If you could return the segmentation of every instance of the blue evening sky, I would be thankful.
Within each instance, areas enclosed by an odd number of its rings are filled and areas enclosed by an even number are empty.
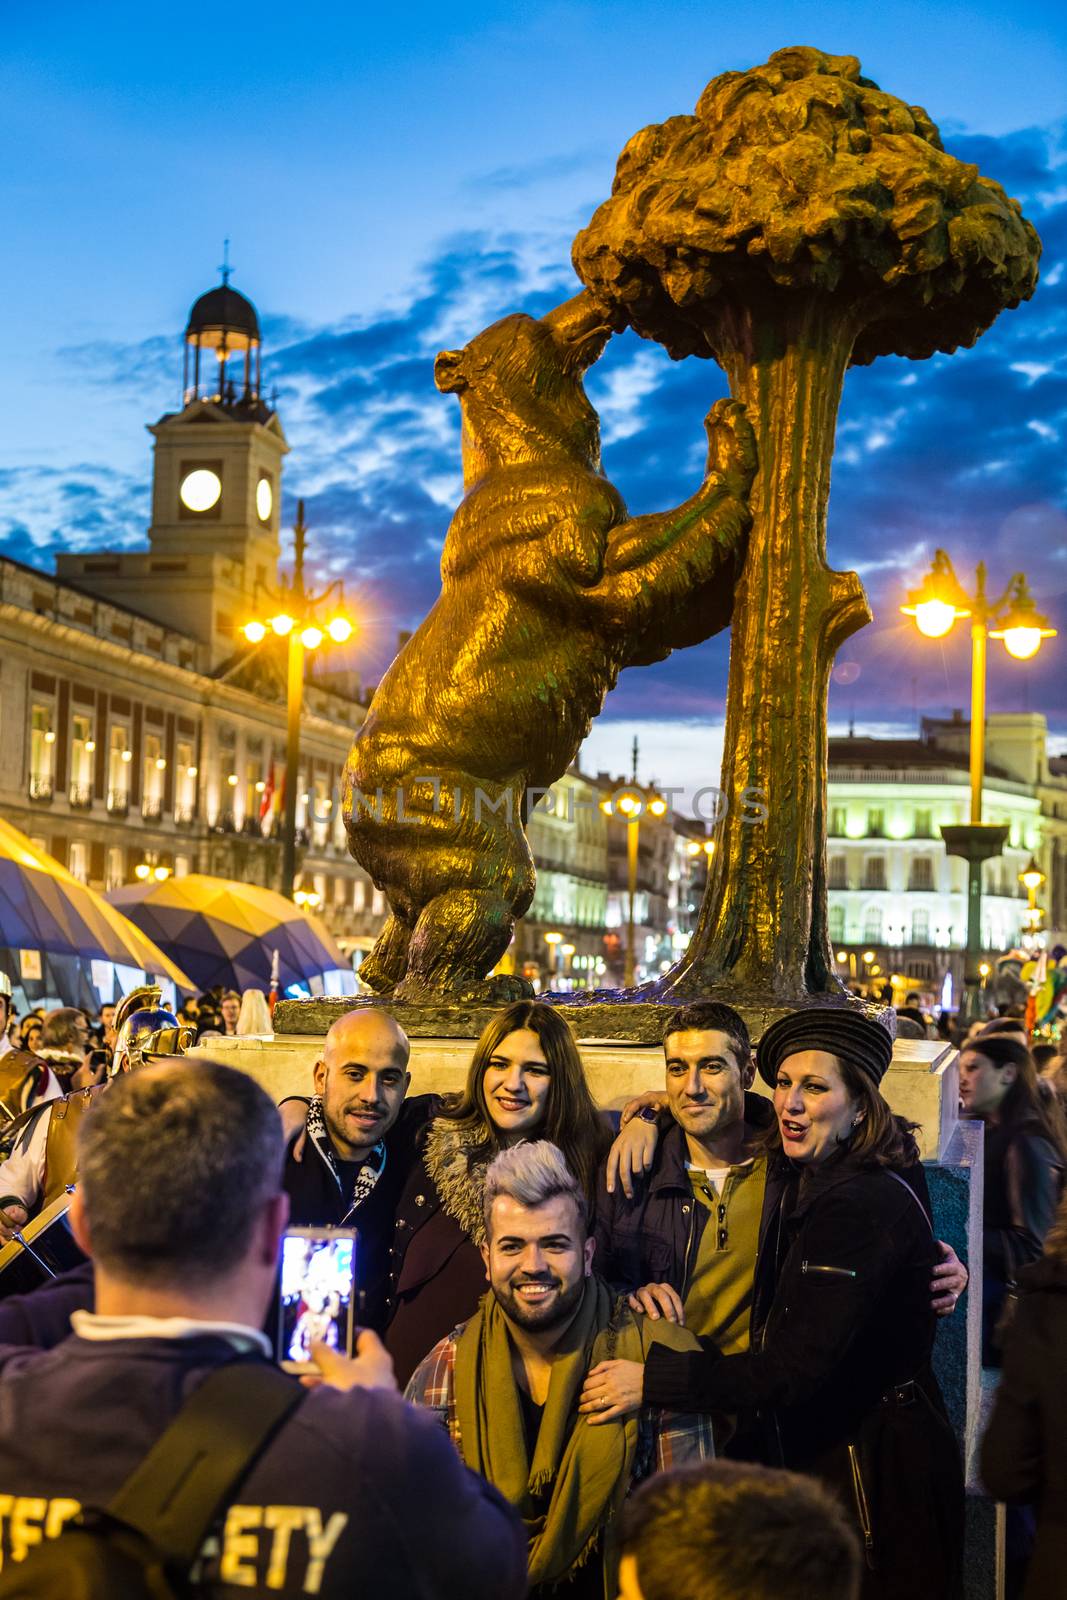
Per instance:
[[[1067,745],[1067,456],[1067,281],[1067,21],[1058,5],[959,4],[611,4],[276,4],[155,9],[121,0],[3,0],[0,57],[2,396],[0,400],[0,549],[49,568],[55,549],[138,545],[147,526],[150,455],[144,425],[179,401],[181,331],[191,300],[213,282],[227,235],[238,286],[256,302],[265,323],[265,365],[293,451],[286,464],[286,512],[304,494],[317,558],[358,593],[364,626],[355,659],[371,682],[388,661],[397,628],[413,626],[434,599],[440,544],[459,493],[457,402],[433,389],[432,356],[513,309],[542,310],[578,288],[569,265],[569,241],[610,188],[616,153],[638,127],[691,109],[708,78],[798,42],[860,57],[866,74],[935,117],[949,147],[1017,194],[1045,240],[1041,287],[1031,303],[1003,317],[973,351],[920,364],[888,359],[847,377],[828,524],[831,563],[861,571],[877,621],[843,649],[830,702],[834,726],[913,728],[916,714],[967,703],[967,643],[914,645],[895,607],[942,543],[968,574],[984,555],[996,580],[1022,566],[1065,634],[1030,668],[992,656],[992,709],[1042,709]],[[630,334],[613,342],[588,385],[604,421],[605,468],[637,512],[682,500],[699,480],[703,413],[725,384],[710,362],[674,363]],[[634,727],[642,733],[645,774],[689,785],[712,758],[727,679],[723,638],[622,678],[594,735],[588,763],[620,767]]]

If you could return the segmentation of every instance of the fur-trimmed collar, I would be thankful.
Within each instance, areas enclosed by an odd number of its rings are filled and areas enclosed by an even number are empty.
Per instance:
[[[430,1125],[427,1137],[424,1158],[426,1169],[435,1186],[443,1208],[463,1229],[475,1244],[481,1245],[485,1235],[483,1210],[485,1177],[488,1159],[474,1160],[465,1139],[465,1132],[447,1118],[436,1118]]]

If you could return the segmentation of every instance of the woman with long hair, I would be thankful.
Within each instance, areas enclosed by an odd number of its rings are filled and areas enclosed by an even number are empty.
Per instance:
[[[998,1326],[1021,1269],[1037,1260],[1058,1206],[1067,1159],[1067,1133],[1059,1097],[1041,1094],[1036,1069],[1027,1047],[1011,1034],[983,1033],[963,1049],[959,1065],[962,1114],[984,1123],[983,1300],[983,1365],[999,1367],[1001,1358]]]
[[[913,1600],[917,1594],[959,1600],[962,1579],[963,1481],[959,1452],[930,1363],[936,1319],[928,1288],[937,1256],[929,1200],[912,1124],[895,1117],[878,1089],[893,1054],[891,1037],[876,1022],[848,1008],[818,1007],[784,1016],[763,1034],[757,1050],[757,1069],[773,1091],[778,1137],[767,1182],[779,1192],[757,1259],[749,1350],[724,1356],[708,1345],[698,1354],[653,1350],[645,1364],[606,1361],[589,1373],[580,1406],[594,1426],[645,1404],[739,1414],[765,1460],[823,1480],[849,1509],[866,1557],[862,1600]]]
[[[592,1206],[597,1170],[611,1142],[611,1132],[590,1094],[575,1039],[567,1023],[549,1005],[522,999],[499,1011],[485,1027],[476,1045],[463,1091],[440,1109],[421,1134],[419,1157],[412,1168],[397,1210],[392,1297],[394,1308],[384,1335],[402,1388],[420,1361],[439,1340],[472,1315],[487,1285],[480,1247],[483,1232],[482,1205],[486,1167],[499,1150],[522,1139],[548,1140],[561,1150]]]

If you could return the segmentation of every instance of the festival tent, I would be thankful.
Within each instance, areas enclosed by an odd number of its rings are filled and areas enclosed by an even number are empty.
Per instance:
[[[194,983],[156,945],[99,894],[80,881],[15,827],[0,817],[0,967],[10,976],[17,999],[30,1003],[45,1002],[78,1005],[92,1010],[147,979],[159,980],[171,1004],[174,990],[193,993]]]
[[[274,891],[246,883],[195,874],[126,886],[112,891],[108,899],[187,971],[203,991],[218,986],[242,991],[248,988],[269,989],[273,959],[277,954],[279,992],[294,994],[355,994],[357,984],[351,967],[321,920]]]

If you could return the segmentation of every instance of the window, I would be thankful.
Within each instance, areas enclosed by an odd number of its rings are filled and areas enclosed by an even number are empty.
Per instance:
[[[886,860],[884,856],[872,856],[867,858],[864,868],[864,888],[881,890],[886,888]]]
[[[30,787],[31,798],[51,799],[53,787],[53,769],[55,734],[52,726],[53,716],[51,704],[33,703],[31,716]]]
[[[845,936],[845,914],[844,907],[840,905],[832,905],[829,909],[829,932],[831,940],[835,943],[841,943]]]
[[[129,779],[129,769],[132,762],[132,752],[129,747],[129,728],[121,724],[115,724],[110,728],[108,755],[108,810],[118,812],[125,812],[128,805]]]
[[[843,806],[831,806],[829,816],[829,825],[828,832],[830,837],[845,837],[847,833],[847,809]]]
[[[878,944],[882,941],[883,921],[881,908],[873,907],[866,910],[864,920],[864,941],[869,944]]]
[[[933,890],[935,886],[934,881],[933,862],[930,857],[917,857],[911,862],[909,881],[909,888],[914,891],[926,891]]]
[[[366,885],[363,879],[357,878],[353,884],[353,909],[356,911],[362,911],[365,906]]]
[[[84,884],[88,883],[89,871],[89,845],[83,841],[72,841],[69,848],[68,869],[74,878]]]
[[[867,836],[877,838],[885,837],[885,811],[883,807],[868,808],[867,819]]]
[[[925,910],[917,910],[912,913],[911,926],[911,943],[921,945],[930,943],[930,929],[929,912]]]
[[[165,764],[160,734],[146,733],[144,744],[142,793],[142,813],[144,817],[153,819],[161,817]]]
[[[105,889],[109,890],[121,886],[124,881],[124,853],[120,847],[112,847],[107,850],[105,872]]]
[[[916,809],[914,816],[914,838],[933,838],[932,813],[931,809]]]
[[[90,807],[92,800],[93,773],[95,745],[92,736],[92,723],[89,715],[76,713],[72,718],[72,732],[69,801],[72,807]]]
[[[833,855],[829,858],[828,867],[828,886],[832,889],[844,890],[849,887],[848,878],[848,864],[846,855]]]
[[[175,821],[182,823],[191,821],[195,815],[198,772],[195,763],[194,745],[189,741],[177,741],[175,749]]]

